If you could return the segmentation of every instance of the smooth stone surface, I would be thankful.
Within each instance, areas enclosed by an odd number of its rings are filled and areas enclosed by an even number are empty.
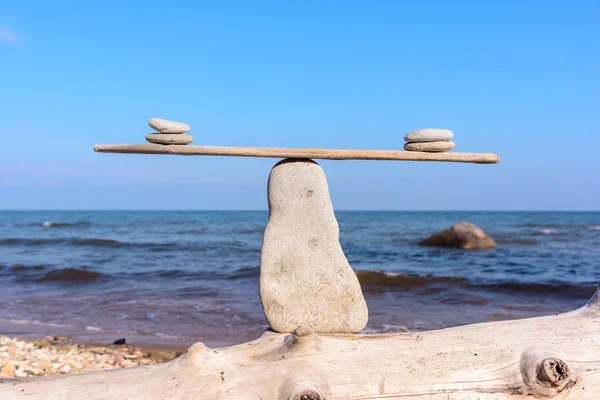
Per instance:
[[[191,129],[189,125],[179,122],[173,121],[157,118],[153,118],[148,121],[150,126],[158,132],[166,134],[181,134],[189,132]]]
[[[445,141],[449,141],[453,139],[453,132],[447,129],[429,128],[421,129],[410,132],[404,136],[405,141],[410,143],[415,142],[430,142]]]
[[[266,317],[272,329],[278,332],[291,332],[299,326],[310,326],[315,332],[338,333],[360,332],[367,324],[368,310],[357,278],[343,253],[339,240],[339,229],[329,194],[326,178],[322,169],[316,162],[306,159],[286,159],[275,165],[270,174],[268,184],[269,220],[265,231],[261,253],[260,296]]]
[[[425,246],[452,247],[472,250],[481,249],[487,249],[494,248],[496,244],[484,231],[473,224],[468,222],[461,222],[453,226],[448,230],[437,233],[421,242],[420,245]]]
[[[406,143],[403,148],[408,151],[433,152],[444,152],[449,151],[455,148],[455,142],[450,141],[440,142],[424,142]]]
[[[183,134],[146,134],[146,140],[151,143],[167,145],[186,145],[192,143],[193,139],[191,136]]]

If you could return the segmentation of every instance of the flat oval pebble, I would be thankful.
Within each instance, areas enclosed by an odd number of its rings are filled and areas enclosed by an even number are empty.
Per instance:
[[[181,134],[189,132],[192,128],[188,125],[180,122],[173,121],[157,118],[153,118],[148,121],[150,126],[157,131],[164,134]]]
[[[406,143],[403,148],[408,151],[431,152],[446,152],[451,150],[455,148],[455,143],[451,141],[440,141],[436,142],[424,142]]]
[[[404,138],[406,142],[410,143],[415,142],[434,142],[449,141],[453,139],[453,132],[447,129],[427,128],[413,131],[406,134]]]
[[[186,145],[192,143],[193,139],[191,136],[183,134],[159,134],[146,134],[146,140],[151,143],[167,145]]]

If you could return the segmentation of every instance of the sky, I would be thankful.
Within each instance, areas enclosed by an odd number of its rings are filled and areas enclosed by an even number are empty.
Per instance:
[[[319,161],[327,176],[335,209],[345,210],[600,210],[600,1],[272,1],[22,1],[0,3],[0,209],[209,209],[266,210],[266,182],[274,159],[100,154],[92,150],[95,143],[144,143],[148,118],[157,117],[189,123],[195,145],[341,148],[354,149],[402,149],[406,132],[429,127],[453,129],[457,152],[496,152],[502,161],[495,165],[376,161]]]

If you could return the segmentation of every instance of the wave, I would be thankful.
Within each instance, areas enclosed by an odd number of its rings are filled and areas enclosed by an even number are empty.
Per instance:
[[[74,222],[70,223],[62,222],[55,222],[45,221],[41,223],[41,226],[45,228],[55,228],[76,227],[85,227],[90,226],[90,223],[86,221]]]
[[[6,266],[0,266],[0,274],[3,278],[10,277],[15,278],[17,282],[27,282],[35,279],[48,269],[48,266],[42,265],[33,265],[15,264],[10,267]]]
[[[76,268],[51,269],[47,266],[43,265],[27,265],[17,264],[8,269],[3,270],[1,276],[4,278],[14,278],[15,282],[20,283],[40,283],[57,282],[65,284],[82,284],[110,279],[113,276],[88,270],[87,267]]]
[[[163,269],[148,271],[139,271],[128,274],[123,274],[119,277],[136,280],[140,279],[149,280],[159,279],[158,281],[170,279],[185,281],[209,281],[220,280],[226,278],[226,275],[220,271],[189,269],[176,269]]]
[[[104,331],[101,328],[93,326],[86,326],[85,329],[89,331],[100,332]]]
[[[16,273],[22,272],[35,271],[39,271],[47,269],[48,268],[44,265],[29,265],[15,264],[17,265],[13,265],[10,269],[11,272],[18,272]]]
[[[359,280],[362,285],[371,286],[396,287],[407,287],[426,286],[437,283],[451,283],[466,282],[466,278],[456,277],[436,277],[429,275],[424,275],[406,274],[373,270],[357,270],[355,272]]]
[[[38,320],[20,319],[0,318],[0,322],[23,325],[29,324],[45,326],[51,327],[62,328],[73,328],[76,326],[70,325],[60,324],[47,322],[43,322]]]
[[[41,245],[64,244],[87,246],[112,247],[116,247],[135,246],[135,244],[117,241],[110,239],[101,239],[91,238],[87,239],[73,238],[8,238],[4,239],[0,239],[0,246],[5,245],[9,246],[14,245],[37,246]]]
[[[538,231],[537,234],[546,235],[558,233],[556,229],[552,229],[546,228],[548,229],[543,229]]]
[[[265,230],[264,226],[259,228],[243,229],[244,230],[237,231],[233,231],[233,233],[246,234],[263,234]]]
[[[261,267],[258,266],[254,267],[247,267],[241,268],[229,275],[229,276],[226,278],[231,280],[238,279],[246,279],[259,278],[260,274],[260,268]]]
[[[0,239],[0,246],[13,246],[17,245],[28,246],[35,246],[52,245],[65,244],[75,246],[82,246],[105,247],[115,248],[134,247],[152,247],[166,246],[165,244],[157,243],[140,243],[124,242],[112,239],[92,238],[21,238],[7,238],[5,239]]]
[[[68,284],[76,284],[96,282],[97,281],[106,279],[110,277],[110,275],[103,274],[98,272],[75,268],[67,268],[61,269],[53,270],[40,277],[35,280],[36,283],[57,282]]]
[[[422,288],[429,288],[433,286],[449,289],[456,287],[472,290],[478,289],[488,291],[512,291],[520,293],[555,294],[565,294],[584,298],[588,298],[593,294],[596,289],[596,284],[588,284],[546,283],[504,282],[495,282],[483,283],[473,282],[463,277],[439,277],[428,275],[405,274],[375,270],[357,270],[356,274],[362,286],[367,290],[375,288],[385,289],[386,288],[404,288],[408,290]]]
[[[162,278],[181,278],[188,277],[194,273],[193,271],[188,271],[177,269],[172,269],[170,270],[163,270],[157,271],[155,275]]]
[[[514,226],[518,227],[539,228],[544,228],[549,229],[565,227],[574,226],[572,225],[566,224],[562,224],[542,223],[520,223],[522,224],[517,224]]]
[[[152,252],[168,252],[179,251],[202,252],[217,252],[229,255],[233,253],[246,253],[249,251],[260,251],[240,243],[222,243],[198,244],[193,242],[187,243],[144,242],[127,242],[110,239],[93,238],[6,238],[0,240],[0,246],[41,246],[62,245],[116,248],[147,249]]]
[[[195,228],[193,229],[189,229],[181,230],[174,233],[179,234],[190,234],[195,235],[204,234],[208,232],[208,229],[206,228]]]
[[[507,244],[528,245],[536,245],[540,244],[540,242],[535,240],[523,239],[496,239],[496,242],[502,244]]]
[[[551,230],[554,231],[558,229],[579,229],[596,230],[600,230],[600,225],[573,224],[566,223],[562,224],[552,223],[526,223],[522,224],[517,224],[514,226],[522,228],[537,228],[539,232],[547,230]]]

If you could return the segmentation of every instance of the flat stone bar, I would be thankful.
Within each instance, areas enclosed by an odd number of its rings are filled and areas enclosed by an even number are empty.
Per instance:
[[[193,156],[226,156],[249,157],[278,158],[325,159],[334,160],[382,160],[415,161],[459,162],[466,163],[491,164],[499,163],[500,159],[497,155],[490,153],[469,153],[447,152],[436,153],[420,152],[413,152],[398,150],[353,150],[337,149],[285,148],[239,147],[216,146],[168,145],[150,144],[96,144],[93,151],[106,153],[141,154],[163,154]]]

